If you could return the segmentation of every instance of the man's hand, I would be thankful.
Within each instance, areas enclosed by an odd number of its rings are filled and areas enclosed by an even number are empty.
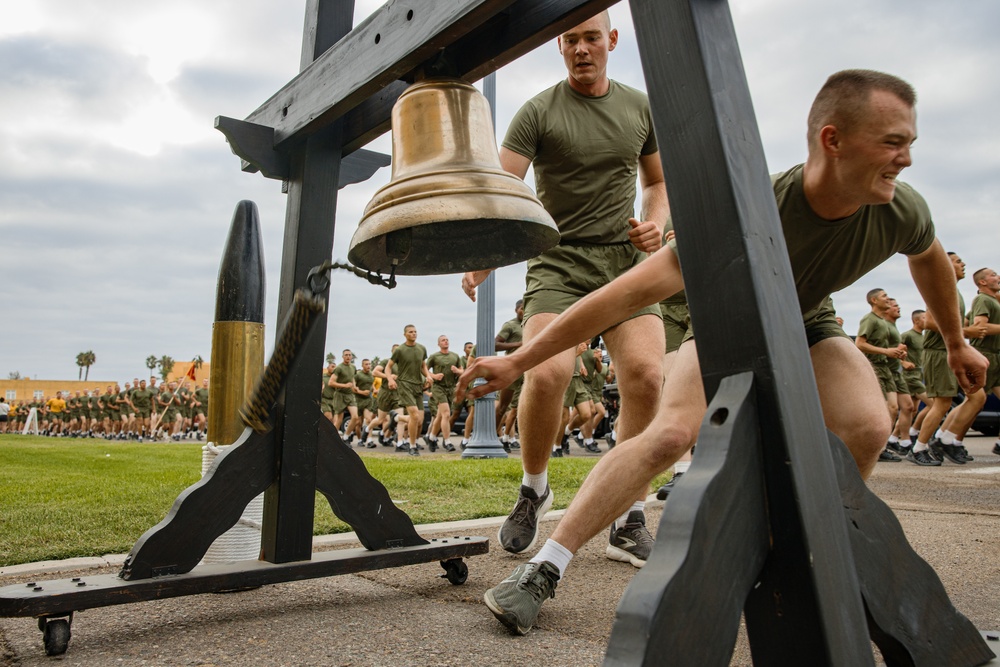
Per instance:
[[[986,323],[980,323],[978,324],[973,324],[967,327],[965,327],[963,332],[966,338],[973,339],[983,339],[987,334],[987,330]]]
[[[662,233],[659,227],[653,222],[644,222],[631,217],[628,221],[632,228],[628,233],[630,242],[638,249],[643,252],[652,253],[659,249],[662,244]]]
[[[507,387],[520,375],[520,371],[515,367],[515,356],[503,357],[492,356],[476,358],[459,378],[456,390],[456,401],[463,401],[468,389],[468,397],[475,399],[495,391],[499,391]],[[467,388],[475,378],[484,378],[487,382],[471,389]]]
[[[462,289],[470,299],[474,302],[476,301],[476,289],[489,275],[494,269],[485,269],[487,270],[474,271],[463,274],[462,281]]]
[[[443,372],[441,373],[431,374],[430,376],[433,380],[438,381],[442,381],[444,378],[444,374]]]
[[[394,375],[389,375],[388,378],[388,383],[389,389],[393,390],[397,389],[396,376]]]
[[[976,349],[968,345],[963,346],[948,352],[948,363],[955,375],[964,393],[968,395],[983,388],[987,369],[989,365],[988,360]]]

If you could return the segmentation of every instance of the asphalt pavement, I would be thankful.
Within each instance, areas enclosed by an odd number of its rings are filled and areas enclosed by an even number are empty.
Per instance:
[[[490,536],[490,554],[468,558],[469,576],[465,585],[450,585],[436,563],[273,585],[237,593],[202,595],[77,611],[67,654],[47,658],[34,618],[0,618],[0,665],[24,667],[57,663],[69,666],[212,665],[268,666],[347,665],[598,665],[602,661],[620,595],[636,570],[629,565],[605,558],[606,535],[599,535],[580,551],[558,587],[556,597],[545,604],[534,630],[526,637],[511,637],[484,607],[481,595],[525,559],[500,550],[494,537],[502,518],[417,527],[422,535]],[[909,463],[879,463],[869,486],[894,509],[912,546],[937,571],[955,606],[982,630],[1000,630],[1000,457],[992,453],[993,438],[975,437],[965,443],[977,460],[964,466],[946,463],[940,468],[922,468]],[[118,572],[121,555],[102,558],[30,564],[0,569],[0,585]],[[357,547],[352,535],[316,538],[316,550]],[[752,665],[745,633],[741,628],[731,665]],[[654,500],[646,510],[650,527],[657,526],[664,506]],[[552,512],[542,524],[542,538],[550,534],[562,512]],[[1000,641],[990,643],[1000,655]]]

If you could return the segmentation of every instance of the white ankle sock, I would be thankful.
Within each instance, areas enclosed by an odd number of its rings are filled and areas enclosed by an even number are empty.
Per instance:
[[[548,485],[548,478],[547,469],[542,472],[543,473],[535,474],[523,473],[522,481],[522,485],[533,489],[539,497],[544,493]]]
[[[912,441],[909,439],[905,439],[907,440],[903,440],[899,441],[899,445],[903,448],[905,449],[909,449],[912,445]]]
[[[954,443],[955,438],[955,434],[949,431],[941,430],[937,430],[936,436],[941,440],[942,444],[951,445]]]
[[[913,450],[914,454],[919,452],[928,450],[928,444],[917,440],[914,445]]]
[[[573,557],[573,553],[558,543],[551,539],[547,539],[543,546],[539,551],[529,562],[540,563],[544,561],[548,561],[556,567],[561,577],[569,563]]]
[[[911,427],[909,430],[909,435],[911,439],[916,439],[919,435],[919,430],[915,429]]]
[[[622,526],[627,523],[628,515],[633,511],[644,511],[645,505],[645,501],[635,501],[632,505],[623,515],[618,518],[616,522],[616,526]]]

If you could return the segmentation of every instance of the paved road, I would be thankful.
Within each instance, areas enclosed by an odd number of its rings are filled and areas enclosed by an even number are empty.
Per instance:
[[[601,663],[618,599],[634,572],[631,566],[605,559],[603,535],[587,545],[573,562],[554,599],[547,602],[535,630],[526,637],[510,637],[481,603],[481,594],[523,560],[497,549],[469,560],[470,576],[465,586],[453,586],[439,576],[439,566],[431,564],[270,586],[241,593],[196,596],[77,612],[69,651],[59,663],[89,667],[148,665],[527,665],[595,665]],[[977,460],[970,465],[924,469],[907,463],[879,464],[870,486],[894,508],[912,545],[937,571],[957,608],[982,629],[1000,629],[1000,457],[991,453],[992,439],[975,438],[966,443]],[[32,619],[0,619],[0,665],[22,667],[51,664]],[[499,520],[485,520],[471,526],[447,526],[449,534],[494,536]],[[76,573],[31,574],[23,569],[15,574],[0,575],[0,584],[19,583],[38,578],[69,578]],[[751,665],[745,633],[740,632],[732,665]],[[648,513],[651,525],[657,525],[661,508],[653,506]],[[343,547],[342,539],[325,540],[323,548]],[[554,520],[543,523],[544,536],[552,531]]]

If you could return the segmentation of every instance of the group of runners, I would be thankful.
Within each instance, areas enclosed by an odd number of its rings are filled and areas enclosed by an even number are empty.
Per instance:
[[[974,460],[964,445],[964,438],[985,403],[988,391],[1000,398],[1000,277],[994,269],[985,266],[974,273],[972,278],[977,291],[970,308],[966,310],[964,298],[958,293],[958,311],[962,324],[962,335],[990,362],[983,385],[972,392],[962,392],[958,379],[948,366],[945,342],[931,313],[921,309],[911,311],[911,329],[900,334],[896,323],[901,317],[900,305],[881,288],[869,290],[866,301],[872,310],[861,319],[855,344],[867,356],[885,397],[887,410],[895,426],[878,461],[898,462],[904,459],[920,466],[936,467],[947,461],[962,465]],[[957,283],[966,277],[966,265],[957,253],[947,252]],[[1000,455],[1000,440],[994,446],[993,452]]]
[[[6,422],[0,420],[0,433],[16,433],[28,432],[53,437],[90,438],[144,441],[159,440],[204,439],[207,425],[209,382],[206,378],[195,390],[190,380],[159,382],[152,376],[148,382],[138,378],[124,384],[124,390],[117,384],[97,387],[89,391],[57,391],[54,396],[27,401],[11,401]]]

